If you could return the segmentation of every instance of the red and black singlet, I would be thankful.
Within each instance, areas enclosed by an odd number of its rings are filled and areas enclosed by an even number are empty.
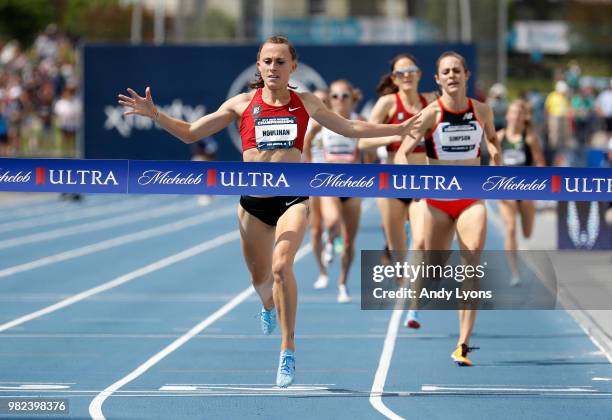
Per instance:
[[[396,109],[393,115],[385,121],[385,123],[392,124],[400,124],[409,119],[415,115],[407,111],[404,106],[398,91],[395,95],[396,103]],[[386,150],[389,152],[398,152],[401,142],[394,142],[386,146]],[[421,139],[413,151],[413,153],[424,153],[425,151],[424,139]],[[419,98],[421,103],[422,110],[428,105],[427,101],[424,96],[419,94]]]
[[[273,106],[265,103],[262,98],[262,89],[260,88],[255,93],[251,101],[243,113],[240,123],[240,133],[243,151],[253,148],[260,150],[267,150],[296,148],[301,151],[303,150],[304,138],[308,124],[309,116],[298,94],[290,89],[290,100],[288,104],[283,106]]]

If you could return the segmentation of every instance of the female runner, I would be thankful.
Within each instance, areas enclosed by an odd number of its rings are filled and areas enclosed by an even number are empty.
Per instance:
[[[511,103],[506,114],[506,128],[498,131],[497,135],[501,145],[502,163],[506,166],[545,166],[545,160],[537,137],[529,125],[529,112],[526,103],[520,99]],[[499,206],[501,215],[506,228],[504,246],[511,270],[510,286],[517,286],[520,282],[516,250],[517,252],[516,226],[517,222],[517,214],[520,214],[522,231],[525,238],[529,238],[533,230],[536,210],[533,201],[525,200],[499,200]]]
[[[289,87],[289,78],[297,67],[297,52],[287,38],[273,35],[261,45],[257,54],[257,80],[251,84],[252,91],[236,95],[222,104],[218,110],[191,123],[176,119],[158,110],[153,101],[150,88],[146,88],[144,98],[128,88],[129,96],[119,95],[119,103],[129,108],[125,115],[135,114],[151,118],[167,131],[187,144],[216,133],[234,122],[239,121],[244,162],[300,162],[309,116],[322,125],[348,137],[376,137],[394,135],[407,135],[411,130],[414,120],[397,125],[380,125],[354,120],[347,120],[328,110],[318,98],[309,92],[296,92]],[[294,257],[302,241],[307,225],[308,197],[277,197],[241,196],[238,212],[243,255],[251,275],[251,281],[261,300],[263,306],[260,317],[264,334],[270,334],[276,326],[276,312],[279,316],[282,332],[279,366],[276,380],[277,386],[286,387],[293,383],[295,372],[295,349],[294,332],[297,304],[297,286],[293,270]]]
[[[407,163],[409,154],[419,141],[425,135],[427,160],[429,165],[480,165],[480,145],[484,134],[492,165],[499,165],[499,144],[493,123],[493,115],[489,106],[466,96],[466,86],[470,75],[464,58],[458,53],[450,51],[444,53],[438,58],[435,78],[442,91],[442,96],[417,115],[418,125],[404,140],[396,155],[396,163]],[[435,199],[426,199],[424,223],[425,251],[449,250],[456,232],[465,265],[478,265],[480,258],[480,252],[484,248],[486,233],[486,208],[483,202],[477,199],[455,199],[449,200]],[[461,366],[471,366],[472,362],[467,356],[470,350],[469,341],[475,323],[476,309],[459,308],[459,334],[457,347],[450,357]],[[478,287],[476,279],[463,281],[463,288],[470,284]]]
[[[361,199],[357,197],[321,197],[321,208],[324,225],[329,233],[328,238],[330,244],[339,234],[343,242],[343,248],[341,258],[341,268],[338,283],[338,291],[337,302],[342,303],[350,303],[351,299],[346,285],[349,271],[354,255],[354,244],[357,233],[361,211]],[[321,134],[325,163],[359,163],[360,157],[357,138],[350,138],[337,133],[314,122],[306,136],[306,144],[310,144],[313,137]],[[361,98],[361,93],[346,80],[335,80],[330,86],[330,95],[331,110],[346,119],[357,120],[361,119],[353,110]],[[327,275],[323,279],[321,275],[313,287],[318,288],[327,288]]]
[[[369,121],[376,123],[397,123],[407,120],[419,112],[436,99],[435,93],[419,93],[418,87],[422,74],[413,55],[405,53],[397,55],[391,62],[390,73],[382,78],[377,88],[379,98],[372,111]],[[377,202],[381,215],[386,242],[386,249],[393,251],[396,258],[402,261],[406,258],[406,232],[404,227],[406,219],[410,221],[411,239],[410,250],[423,251],[425,242],[423,225],[425,204],[422,200],[407,198],[378,198]],[[360,149],[366,149],[385,146],[388,154],[388,162],[393,164],[395,155],[400,146],[401,138],[395,137],[361,139],[359,145]],[[422,165],[427,163],[423,138],[408,157],[408,163],[412,165]],[[416,329],[420,328],[419,314],[416,308],[417,300],[413,299],[405,321],[405,326]]]

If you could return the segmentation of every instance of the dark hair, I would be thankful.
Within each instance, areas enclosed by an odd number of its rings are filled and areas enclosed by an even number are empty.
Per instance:
[[[352,94],[351,98],[353,102],[353,104],[357,104],[359,102],[363,99],[363,95],[360,89],[353,86],[352,83],[345,79],[337,79],[330,83],[330,89],[331,91],[331,86],[336,83],[343,83],[347,85]]]
[[[447,57],[454,57],[460,60],[464,69],[466,73],[469,71],[466,61],[464,57],[458,53],[454,51],[446,51],[440,55],[436,62],[436,74],[438,73],[441,60]]]
[[[277,36],[272,36],[265,40],[260,46],[258,50],[256,59],[259,61],[261,51],[264,45],[268,43],[275,44],[283,44],[287,45],[293,61],[297,61],[298,57],[297,52],[295,48],[291,42],[286,37],[275,35]],[[264,81],[258,70],[255,74],[256,80],[249,83],[249,88],[251,89],[264,88]],[[297,88],[289,85],[290,88],[295,89]]]
[[[383,76],[379,82],[376,90],[378,95],[383,96],[391,93],[395,93],[399,91],[399,88],[394,84],[392,79],[392,75],[396,62],[403,58],[409,59],[415,63],[418,67],[418,62],[414,56],[408,53],[401,53],[396,56],[391,60],[390,65],[390,72]]]

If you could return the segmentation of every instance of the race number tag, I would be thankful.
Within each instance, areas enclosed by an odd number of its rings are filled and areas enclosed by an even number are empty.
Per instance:
[[[524,165],[526,162],[526,154],[524,150],[509,149],[503,151],[502,160],[505,165]]]
[[[441,123],[442,129],[442,134],[440,139],[442,148],[443,151],[450,152],[464,152],[472,150],[480,143],[480,139],[476,139],[474,138],[477,128],[475,124],[471,122],[461,125],[451,125],[447,123]]]
[[[296,138],[298,134],[298,130],[296,117],[290,116],[285,117],[264,117],[255,119],[255,126],[256,146],[258,150],[267,150],[289,148],[293,147]]]
[[[328,136],[324,141],[324,145],[327,152],[331,155],[355,155],[357,148],[357,140],[353,138],[348,138],[338,134],[331,132]]]

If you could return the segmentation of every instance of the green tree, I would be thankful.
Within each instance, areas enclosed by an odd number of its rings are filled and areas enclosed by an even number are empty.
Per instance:
[[[189,39],[202,40],[222,40],[233,39],[236,34],[236,23],[232,18],[221,11],[213,8],[204,15],[192,20],[188,25],[187,35]]]
[[[0,36],[12,39],[17,39],[22,46],[29,46],[38,34],[44,29],[46,25],[54,21],[55,16],[53,4],[51,2],[35,0],[0,0]]]

